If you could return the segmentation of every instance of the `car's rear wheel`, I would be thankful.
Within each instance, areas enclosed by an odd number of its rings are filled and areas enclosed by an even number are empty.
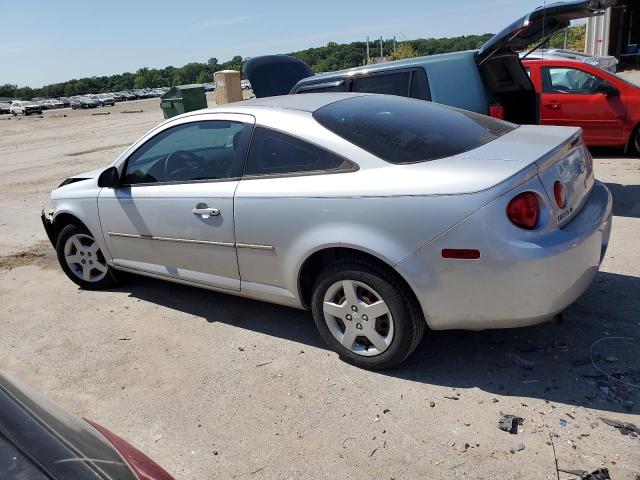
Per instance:
[[[70,224],[63,228],[56,241],[56,251],[59,262],[66,275],[79,286],[86,289],[101,289],[113,286],[117,282],[113,269],[107,264],[103,254],[91,233],[86,228],[74,224]]]
[[[394,367],[402,362],[410,355],[420,342],[425,328],[424,318],[412,297],[399,282],[370,265],[357,262],[338,262],[326,268],[316,282],[312,300],[312,310],[317,327],[326,343],[345,360],[358,366],[371,369],[382,369]]]

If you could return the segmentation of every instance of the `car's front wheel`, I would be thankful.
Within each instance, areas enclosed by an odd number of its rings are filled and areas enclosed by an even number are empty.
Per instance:
[[[337,262],[324,270],[316,282],[312,300],[312,310],[317,327],[326,343],[345,360],[358,366],[371,369],[382,369],[394,367],[402,362],[410,355],[420,342],[425,328],[425,321],[413,299],[400,282],[371,265],[357,262]]]
[[[82,288],[95,290],[111,287],[117,282],[113,269],[107,264],[103,254],[91,233],[86,228],[71,223],[62,229],[56,240],[56,251],[59,262],[66,275],[74,282]]]

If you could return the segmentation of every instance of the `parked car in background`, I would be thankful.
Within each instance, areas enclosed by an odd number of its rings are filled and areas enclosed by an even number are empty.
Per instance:
[[[138,96],[132,91],[125,91],[121,93],[125,96],[126,100],[130,100],[129,101],[138,99]]]
[[[59,97],[58,100],[62,102],[64,107],[70,107],[70,101],[68,97]]]
[[[98,95],[93,95],[89,97],[93,99],[97,100],[102,107],[109,106],[113,106],[115,105],[115,101],[113,97],[108,94],[96,94]]]
[[[585,142],[590,146],[601,146],[625,148],[628,153],[640,154],[640,86],[629,82],[621,77],[584,62],[568,60],[543,58],[545,59],[525,59],[524,63],[540,96],[540,115],[541,123],[547,125],[576,126],[583,128]]]
[[[215,91],[215,87],[213,83],[204,83],[203,86],[206,92],[208,92]]]
[[[7,102],[0,102],[0,114],[7,114],[12,112],[10,110],[11,104]]]
[[[125,96],[120,93],[116,92],[114,93],[110,93],[109,95],[113,98],[115,102],[120,102],[125,100]]]
[[[576,300],[594,279],[607,247],[611,227],[612,199],[607,187],[594,180],[592,160],[577,128],[519,126],[460,109],[391,95],[329,93],[274,97],[240,102],[181,115],[162,123],[128,148],[111,166],[67,179],[51,195],[52,211],[42,214],[43,225],[56,251],[61,268],[71,280],[87,290],[113,287],[121,270],[310,310],[322,336],[343,358],[366,368],[387,368],[401,363],[417,346],[427,325],[432,329],[478,329],[526,326],[550,319]]]
[[[618,59],[612,56],[605,56],[591,55],[571,50],[561,49],[536,49],[535,51],[529,52],[522,52],[520,56],[522,60],[529,59],[531,60],[535,59],[540,60],[544,59],[553,60],[571,60],[580,61],[607,71],[611,73],[616,73],[617,65],[619,63]]]
[[[250,82],[256,97],[303,93],[332,92],[360,92],[390,94],[432,101],[473,111],[521,124],[538,124],[538,99],[534,88],[521,63],[517,52],[550,37],[570,25],[571,20],[600,15],[613,4],[613,0],[586,0],[555,3],[537,9],[517,20],[487,41],[479,50],[421,57],[363,66],[340,71],[314,75],[311,69],[299,59],[282,55],[249,58],[244,65],[244,75]]]
[[[120,437],[93,421],[79,418],[66,411],[20,381],[0,371],[0,479],[55,480],[95,480],[99,479],[138,480],[172,480],[172,476],[147,456]]]
[[[56,99],[46,99],[40,102],[41,103],[39,104],[43,106],[43,108],[50,109],[55,109],[62,108],[64,107],[64,103]]]
[[[31,114],[42,114],[43,108],[41,105],[31,101],[20,100],[18,101],[13,101],[10,107],[10,113],[15,116],[19,114],[23,114],[27,116]]]
[[[91,108],[95,108],[100,105],[99,101],[88,96],[77,96],[73,97],[70,97],[70,103],[72,109],[76,109],[80,108],[84,109]]]

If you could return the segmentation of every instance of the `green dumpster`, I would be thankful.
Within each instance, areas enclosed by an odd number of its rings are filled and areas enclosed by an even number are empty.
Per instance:
[[[186,112],[207,108],[207,102],[203,85],[199,84],[175,86],[161,96],[161,106],[165,119],[173,117]]]

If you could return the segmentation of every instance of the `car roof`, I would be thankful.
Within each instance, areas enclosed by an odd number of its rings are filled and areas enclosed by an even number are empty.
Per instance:
[[[311,83],[315,84],[321,81],[325,81],[336,78],[341,78],[364,73],[369,74],[384,71],[422,66],[422,65],[472,56],[476,54],[477,50],[463,51],[417,57],[368,65],[360,66],[342,70],[324,73],[320,73],[300,80],[296,85],[305,85]]]
[[[236,111],[240,113],[247,109],[256,108],[254,107],[294,110],[308,112],[312,113],[321,108],[329,104],[348,99],[368,95],[361,93],[352,93],[334,92],[332,93],[317,93],[301,95],[288,95],[258,98],[222,105],[208,109],[212,112],[226,111],[224,112]]]

